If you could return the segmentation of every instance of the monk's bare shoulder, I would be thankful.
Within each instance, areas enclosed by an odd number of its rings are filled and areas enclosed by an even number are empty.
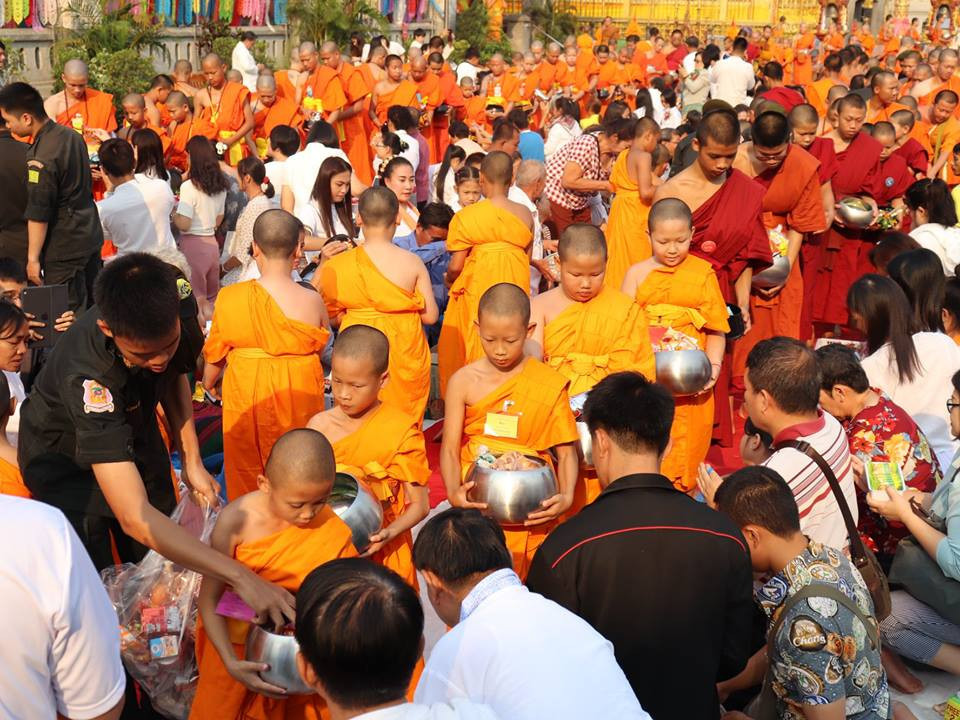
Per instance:
[[[246,494],[229,503],[221,512],[218,518],[215,533],[221,543],[226,541],[231,550],[239,544],[252,541],[264,536],[269,531],[265,528],[264,499],[261,491],[257,490]]]
[[[525,223],[529,229],[533,230],[533,216],[530,210],[525,206],[521,204],[503,197],[491,198],[491,203],[498,207],[512,213]]]
[[[329,439],[329,435],[334,427],[330,415],[333,410],[326,410],[313,415],[307,423],[306,428],[319,432]]]
[[[642,285],[651,272],[656,266],[656,261],[651,257],[632,266],[628,269],[623,282],[622,289],[630,298],[635,298],[636,292]]]
[[[658,201],[665,198],[682,198],[686,183],[685,178],[686,168],[675,176],[670,178],[667,182],[657,188],[654,194],[654,202]]]
[[[55,120],[58,115],[66,110],[66,104],[64,94],[61,92],[48,97],[44,102],[44,108],[47,114],[50,118]]]
[[[572,301],[563,293],[563,289],[559,286],[533,297],[531,301],[531,309],[532,319],[542,321],[545,325],[553,319],[569,305]]]

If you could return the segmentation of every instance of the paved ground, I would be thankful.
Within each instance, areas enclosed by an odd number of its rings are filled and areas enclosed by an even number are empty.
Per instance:
[[[941,720],[942,716],[933,710],[933,706],[945,702],[951,695],[960,691],[960,679],[947,673],[936,670],[919,670],[911,669],[924,683],[925,687],[923,691],[914,695],[903,695],[896,691],[891,691],[892,698],[903,702],[916,716],[920,720]]]

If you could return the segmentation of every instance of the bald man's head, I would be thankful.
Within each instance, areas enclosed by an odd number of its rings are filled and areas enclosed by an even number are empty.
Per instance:
[[[809,104],[802,104],[794,107],[790,112],[788,118],[791,127],[817,125],[819,121],[819,116],[815,108]]]
[[[411,57],[409,65],[410,75],[411,79],[415,82],[421,82],[425,77],[429,68],[427,60],[422,55],[414,57]]]
[[[141,94],[135,93],[129,93],[123,97],[121,105],[125,107],[129,106],[141,109],[145,109],[146,105],[144,98]]]
[[[373,374],[379,376],[387,372],[389,360],[389,342],[385,334],[379,330],[369,326],[359,325],[353,325],[339,333],[333,347],[332,361],[336,362],[341,359],[362,360],[369,361]]]
[[[317,47],[314,42],[309,41],[305,41],[300,44],[299,49],[299,54],[312,53],[318,53]]]
[[[73,78],[88,78],[89,74],[87,63],[80,59],[70,59],[64,64],[63,73],[65,76]]]
[[[253,241],[265,258],[270,259],[285,259],[292,258],[299,248],[302,223],[291,214],[283,210],[273,209],[262,213],[254,223],[253,232]]]
[[[363,226],[369,228],[395,227],[399,210],[399,203],[396,194],[388,188],[381,186],[375,186],[367,189],[360,195],[358,209],[360,218]]]
[[[778,148],[789,143],[790,130],[787,118],[779,112],[765,112],[758,116],[752,127],[751,135],[754,146],[766,149]]]
[[[189,104],[187,96],[183,93],[179,91],[172,91],[168,97],[166,104],[167,108],[174,107],[178,107],[188,106]]]
[[[607,244],[603,233],[596,225],[584,223],[575,223],[570,225],[561,233],[558,246],[559,261],[564,262],[575,256],[591,256],[602,257],[605,261],[607,258]]]
[[[276,92],[276,78],[271,74],[262,74],[257,77],[256,88],[258,93],[269,91]]]
[[[333,485],[336,469],[333,448],[324,435],[317,431],[306,427],[287,431],[274,444],[264,468],[264,474],[273,487],[283,487],[306,482]]]
[[[648,228],[651,233],[655,232],[657,226],[661,223],[672,221],[681,221],[685,223],[687,227],[692,228],[692,214],[690,209],[685,202],[677,198],[664,198],[657,202],[652,206],[648,215]]]
[[[478,308],[478,320],[487,315],[501,317],[517,317],[524,327],[529,326],[530,316],[530,301],[526,292],[519,287],[511,283],[498,283],[489,288],[481,297]]]
[[[504,152],[500,151],[494,151],[485,155],[481,164],[480,170],[481,174],[487,183],[494,186],[504,188],[508,187],[511,183],[513,178],[513,160],[511,156]]]

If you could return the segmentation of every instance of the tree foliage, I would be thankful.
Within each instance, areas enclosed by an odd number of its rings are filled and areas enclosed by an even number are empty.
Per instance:
[[[511,50],[511,44],[504,33],[499,40],[495,40],[489,36],[489,18],[484,0],[473,0],[465,9],[458,12],[456,20],[456,33],[457,37],[451,57],[454,62],[461,62],[468,47],[476,47],[480,53],[482,61],[486,62],[491,56],[497,53],[503,53],[509,57]]]
[[[352,32],[359,32],[367,35],[384,33],[387,28],[387,21],[376,6],[368,0],[290,0],[287,11],[288,17],[297,26],[299,38],[319,43],[329,40],[335,41],[341,46],[348,45]]]
[[[531,19],[534,29],[535,37],[545,42],[556,41],[562,44],[567,36],[576,34],[576,16],[569,0],[524,0],[524,11]]]

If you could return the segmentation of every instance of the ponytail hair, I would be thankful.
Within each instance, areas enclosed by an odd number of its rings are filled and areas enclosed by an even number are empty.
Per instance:
[[[446,178],[449,172],[453,159],[465,161],[466,157],[466,153],[464,149],[451,143],[447,148],[439,168],[436,175],[435,185],[437,201],[440,203],[445,203],[444,190]]]
[[[958,225],[958,219],[955,204],[946,183],[940,179],[922,179],[910,185],[904,196],[906,204],[911,210],[923,209],[927,212],[928,222],[938,224],[947,227],[952,227]]]
[[[237,172],[240,177],[246,176],[251,178],[261,189],[263,193],[268,199],[272,199],[275,194],[275,188],[267,177],[265,167],[258,157],[248,156],[240,161],[237,165]]]
[[[455,173],[455,185],[458,186],[465,182],[474,181],[479,181],[480,177],[480,172],[476,167],[469,165],[464,165]]]
[[[388,124],[383,124],[380,129],[381,141],[384,145],[390,149],[393,156],[395,157],[400,155],[409,148],[409,144],[401,139],[400,136],[389,130]]]

